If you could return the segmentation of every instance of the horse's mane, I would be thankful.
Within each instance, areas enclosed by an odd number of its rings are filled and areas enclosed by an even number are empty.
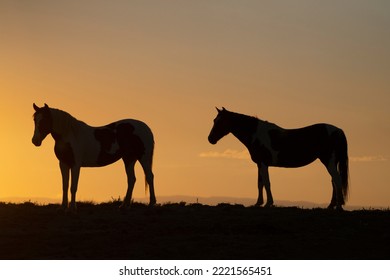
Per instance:
[[[231,119],[234,119],[235,123],[239,125],[240,126],[244,123],[245,123],[251,127],[256,127],[259,125],[261,125],[263,127],[274,128],[279,126],[274,123],[264,120],[261,119],[256,116],[252,116],[234,112],[229,111],[227,112],[231,115],[229,116],[234,118]]]
[[[77,133],[78,128],[81,122],[74,117],[68,113],[59,109],[51,108],[50,109],[50,113],[51,113],[53,129],[56,133],[60,133],[62,135],[66,135],[70,133]]]
[[[248,121],[253,123],[257,123],[258,121],[262,122],[266,122],[260,119],[256,116],[251,116],[239,113],[229,111],[227,112],[231,115],[229,116],[234,116],[235,119],[241,122],[242,121]]]

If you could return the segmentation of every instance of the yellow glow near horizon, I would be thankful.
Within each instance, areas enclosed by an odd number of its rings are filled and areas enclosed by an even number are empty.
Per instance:
[[[84,1],[80,3],[43,3],[39,1],[32,4],[5,2],[0,3],[0,32],[6,35],[2,43],[0,73],[0,110],[2,127],[0,172],[0,198],[15,197],[31,198],[38,197],[61,198],[61,179],[57,160],[53,152],[54,141],[49,136],[38,149],[31,144],[33,130],[32,103],[60,108],[91,125],[103,125],[122,118],[133,118],[145,121],[155,133],[156,147],[154,168],[157,196],[189,195],[197,197],[220,196],[257,198],[257,168],[249,159],[231,156],[242,152],[245,148],[231,134],[213,146],[206,140],[216,113],[214,106],[224,106],[230,110],[257,116],[287,128],[303,126],[318,122],[332,123],[345,130],[349,142],[351,194],[348,204],[367,206],[390,206],[389,163],[390,112],[389,107],[390,20],[388,3],[354,1],[352,5],[306,2],[304,6],[286,1],[282,4],[257,1],[225,1],[208,3],[173,1],[167,3],[153,2],[153,6],[143,2],[109,3],[102,1]],[[317,162],[312,165],[298,169],[271,168],[270,175],[275,200],[310,201],[320,203],[328,203],[331,195],[330,178],[321,164]],[[99,201],[125,196],[126,178],[122,162],[107,167],[81,170],[78,198]],[[143,171],[137,166],[137,181],[134,197],[145,197]]]

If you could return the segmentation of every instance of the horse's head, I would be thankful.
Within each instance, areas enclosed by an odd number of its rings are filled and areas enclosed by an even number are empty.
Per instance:
[[[35,125],[34,134],[32,139],[32,143],[36,146],[40,146],[42,142],[48,134],[52,132],[52,119],[49,106],[46,103],[44,107],[40,108],[34,103],[32,107],[36,110],[33,116]]]
[[[214,120],[214,124],[208,137],[209,142],[212,144],[216,144],[221,138],[225,136],[231,132],[231,128],[229,116],[229,111],[228,111],[223,107],[222,106],[222,110],[217,108],[218,114],[216,118]]]

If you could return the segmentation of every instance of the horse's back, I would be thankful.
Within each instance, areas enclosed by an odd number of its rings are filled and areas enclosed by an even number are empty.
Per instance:
[[[292,129],[288,129],[278,128],[269,130],[269,135],[272,149],[277,152],[277,159],[276,166],[295,167],[306,165],[325,154],[331,152],[333,144],[332,143],[332,136],[335,132],[341,130],[330,124],[321,123],[300,128]]]
[[[118,121],[117,121],[104,126],[95,127],[95,133],[100,133],[102,132],[116,137],[117,138],[136,136],[145,141],[154,141],[153,134],[150,128],[147,124],[142,121],[134,119],[123,119]],[[124,141],[127,139],[123,139]]]
[[[96,149],[93,142],[86,143],[85,149],[88,153],[84,152],[84,154],[90,154],[84,161],[84,166],[102,166],[110,164],[122,158],[126,160],[139,160],[145,155],[152,155],[154,147],[154,140],[152,131],[144,122],[132,119],[124,119],[104,126],[96,127],[92,127],[92,136],[97,144]]]
[[[154,137],[152,132],[149,126],[144,122],[139,120],[133,119],[125,119],[112,123],[106,126],[112,131],[113,131],[118,142],[119,146],[131,148],[133,150],[148,150],[153,149],[154,143]]]
[[[322,144],[327,139],[329,132],[328,124],[314,124],[306,127],[291,129],[277,128],[279,129],[270,129],[269,134],[273,147],[277,150],[291,149],[292,148],[298,149],[309,148],[312,146],[317,146]]]
[[[152,131],[148,125],[144,122],[139,120],[133,119],[124,119],[117,122],[116,121],[116,126],[117,130],[123,129],[125,127],[134,134],[140,137],[145,140],[148,140],[153,139],[153,135]]]
[[[152,131],[148,125],[142,121],[133,119],[126,119],[119,122],[117,126],[118,141],[121,141],[121,136],[124,137],[123,141],[130,141],[129,144],[137,136],[142,142],[146,150],[153,149],[154,145],[154,137]]]

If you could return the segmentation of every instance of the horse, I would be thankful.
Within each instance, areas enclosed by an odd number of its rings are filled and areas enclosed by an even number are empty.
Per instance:
[[[258,170],[258,198],[255,206],[259,206],[263,205],[263,188],[265,187],[267,198],[266,204],[263,207],[271,207],[274,203],[271,191],[268,167],[284,167],[288,168],[301,167],[309,164],[318,159],[324,164],[331,177],[333,191],[331,201],[327,209],[332,209],[343,210],[343,206],[348,196],[349,181],[347,140],[343,130],[330,124],[323,123],[315,124],[305,127],[294,129],[285,129],[273,123],[261,120],[257,118],[229,111],[222,107],[222,110],[217,108],[218,116],[214,119],[214,123],[207,140],[214,145],[223,137],[231,133],[241,142],[245,145],[249,152],[253,162],[257,164]]]
[[[127,181],[128,185],[125,197],[120,207],[122,209],[130,206],[134,185],[136,180],[134,168],[136,161],[139,161],[145,174],[145,191],[149,186],[150,200],[150,205],[154,205],[156,201],[154,190],[154,175],[152,171],[153,156],[154,150],[154,137],[152,131],[145,123],[138,120],[130,119],[119,120],[110,124],[98,127],[93,127],[75,118],[68,113],[58,109],[51,108],[45,103],[44,107],[38,107],[34,102],[33,107],[35,111],[33,116],[35,127],[32,142],[38,148],[49,133],[55,141],[54,152],[59,161],[62,178],[63,195],[62,200],[62,209],[67,210],[76,211],[76,196],[80,171],[81,167],[99,167],[108,165],[122,159],[124,163],[127,176]],[[68,206],[69,173],[71,173],[71,201]]]

